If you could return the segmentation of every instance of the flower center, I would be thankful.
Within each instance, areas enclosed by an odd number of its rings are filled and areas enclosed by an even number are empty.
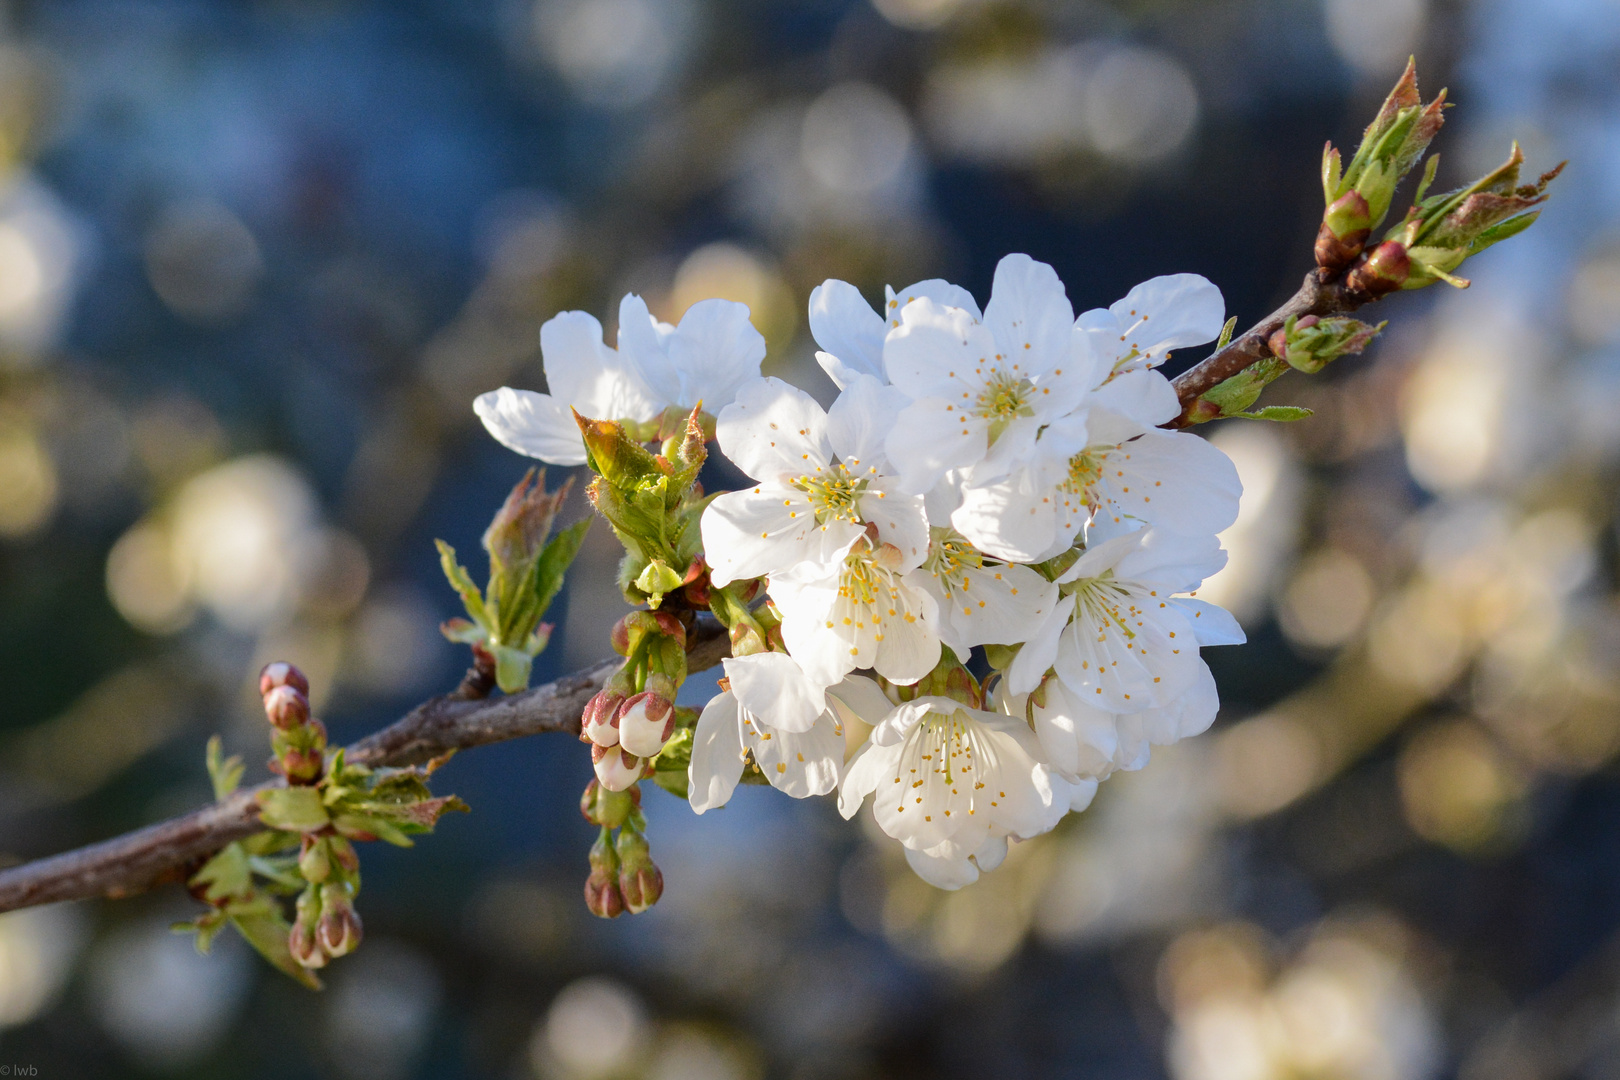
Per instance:
[[[933,528],[932,540],[925,568],[936,577],[947,596],[953,596],[964,579],[966,569],[981,569],[983,564],[983,555],[955,530],[948,528]]]
[[[867,479],[853,477],[843,463],[817,468],[815,473],[803,475],[791,481],[791,485],[805,493],[819,523],[824,525],[835,520],[860,523],[859,500],[867,485]]]
[[[1017,416],[1034,416],[1034,408],[1029,404],[1034,388],[1030,380],[1005,371],[997,370],[990,377],[978,395],[974,408],[976,415],[990,422],[989,442],[993,442]]]
[[[1062,586],[1063,595],[1072,597],[1076,606],[1075,621],[1085,627],[1094,624],[1098,635],[1103,635],[1115,627],[1130,641],[1136,637],[1128,621],[1140,614],[1128,589],[1113,580],[1113,570],[1107,570],[1097,577],[1080,579]]]
[[[1095,508],[1099,501],[1094,489],[1102,477],[1106,462],[1107,449],[1099,447],[1089,447],[1069,458],[1068,471],[1062,488],[1068,493],[1079,496],[1084,503]]]

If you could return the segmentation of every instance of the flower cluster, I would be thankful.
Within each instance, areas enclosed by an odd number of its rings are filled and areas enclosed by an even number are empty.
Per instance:
[[[846,817],[872,796],[874,816],[923,878],[956,889],[999,864],[1010,842],[1050,830],[1068,811],[1086,807],[1102,777],[1144,765],[1150,748],[1204,730],[1217,712],[1215,686],[1198,647],[1243,640],[1229,614],[1190,595],[1226,560],[1215,536],[1236,519],[1240,487],[1232,462],[1200,436],[1160,428],[1182,409],[1160,366],[1173,350],[1215,340],[1225,315],[1219,290],[1195,274],[1153,278],[1110,307],[1076,315],[1055,270],[1022,254],[1003,258],[983,310],[966,290],[935,279],[887,295],[880,314],[848,283],[829,279],[809,299],[818,360],[840,393],[825,411],[808,392],[757,372],[764,348],[741,306],[713,300],[693,307],[677,328],[656,322],[636,296],[624,300],[617,353],[602,345],[599,325],[579,312],[557,316],[541,333],[551,397],[503,389],[479,398],[477,412],[504,445],[557,464],[586,461],[611,480],[585,410],[645,439],[670,438],[645,471],[666,490],[679,455],[670,409],[683,409],[694,432],[712,415],[714,439],[752,485],[713,497],[666,493],[675,534],[696,514],[702,543],[660,555],[609,514],[627,549],[626,596],[656,568],[671,580],[650,597],[665,635],[677,639],[685,609],[707,606],[732,632],[720,690],[692,725],[672,708],[674,689],[632,649],[617,682],[586,712],[585,737],[596,744],[600,786],[616,791],[657,770],[677,747],[689,801],[698,814],[727,803],[739,782],[763,782],[797,798],[835,793]]]

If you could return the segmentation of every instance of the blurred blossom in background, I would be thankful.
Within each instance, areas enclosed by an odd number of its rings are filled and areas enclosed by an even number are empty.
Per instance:
[[[537,327],[561,309],[586,309],[614,333],[618,296],[633,289],[670,322],[706,296],[746,302],[770,349],[765,368],[829,397],[805,323],[808,292],[829,276],[864,289],[945,276],[985,299],[996,258],[1020,250],[1055,265],[1080,309],[1106,305],[1142,278],[1187,270],[1211,277],[1245,326],[1293,290],[1310,257],[1322,140],[1350,144],[1408,55],[1459,104],[1440,140],[1442,185],[1493,166],[1518,136],[1535,168],[1573,160],[1537,228],[1471,266],[1475,286],[1388,299],[1389,332],[1364,356],[1267,392],[1316,411],[1299,425],[1224,422],[1201,430],[1234,459],[1246,488],[1226,567],[1201,594],[1236,611],[1251,642],[1210,656],[1225,707],[1214,728],[1104,782],[1093,807],[956,894],[930,889],[861,820],[750,788],[702,819],[657,792],[646,807],[668,890],[651,914],[606,925],[588,918],[578,892],[589,834],[574,808],[588,758],[568,740],[535,739],[457,757],[443,779],[474,808],[408,852],[367,852],[364,947],[309,996],[224,937],[206,959],[167,927],[190,910],[177,891],[0,917],[0,1055],[50,1075],[678,1080],[1078,1077],[1183,1080],[1601,1080],[1620,1057],[1620,499],[1620,191],[1606,165],[1620,141],[1620,22],[1610,1],[1246,0],[463,0],[0,5],[0,671],[0,860],[34,858],[205,803],[204,741],[217,731],[258,777],[265,739],[252,679],[270,658],[298,662],[336,739],[356,738],[453,683],[466,661],[435,629],[457,606],[437,575],[434,536],[469,553],[524,465],[477,429],[471,397],[500,383],[543,390]],[[575,564],[537,682],[600,659],[621,601],[612,579],[619,548],[599,526]]]

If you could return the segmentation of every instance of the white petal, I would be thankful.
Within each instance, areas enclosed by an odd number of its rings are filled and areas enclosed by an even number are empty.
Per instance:
[[[884,344],[884,363],[889,382],[913,398],[940,397],[952,402],[971,402],[995,365],[996,342],[990,331],[961,309],[940,307],[925,297],[903,308],[900,326],[889,331]]]
[[[782,480],[812,472],[831,463],[831,454],[826,432],[826,415],[812,397],[775,377],[748,381],[717,415],[716,434],[722,452],[745,473],[757,480]]]
[[[999,262],[995,274],[991,299],[985,310],[984,325],[992,332],[998,351],[1008,358],[1013,369],[1023,377],[1034,378],[1062,366],[1070,358],[1074,315],[1062,283],[1051,266],[1038,262],[1023,254],[1009,254]]]
[[[926,882],[938,888],[953,891],[975,882],[981,871],[971,857],[952,859],[933,856],[905,847],[903,849],[907,862],[915,873]],[[1002,838],[1001,843],[1005,846],[1006,840]]]
[[[992,872],[1004,862],[1008,849],[1007,836],[992,834],[976,849],[971,858],[982,872]]]
[[[1115,714],[1086,703],[1059,680],[1051,680],[1045,686],[1046,706],[1034,708],[1035,731],[1049,764],[1059,773],[1070,779],[1105,776],[1111,771],[1119,740]]]
[[[866,724],[874,727],[885,719],[895,707],[873,680],[861,676],[850,676],[828,688],[827,694],[844,705],[858,718]]]
[[[1216,340],[1225,318],[1224,301],[1217,287],[1197,274],[1178,274],[1153,278],[1133,288],[1127,296],[1109,307],[1126,339],[1122,353],[1134,348],[1156,364],[1163,361],[1170,350]]]
[[[766,354],[765,340],[750,320],[746,304],[720,299],[706,299],[693,304],[685,313],[668,345],[668,354],[680,381],[680,393],[674,402],[688,409],[702,402],[706,411],[715,414],[731,402],[745,383],[760,377],[760,366]]]
[[[929,541],[929,526],[923,510],[922,496],[908,495],[888,485],[895,478],[879,477],[863,493],[859,501],[859,509],[863,520],[877,525],[879,542],[896,547],[901,553],[900,571],[904,572],[918,565],[926,558]]]
[[[789,651],[810,678],[824,685],[837,683],[857,666],[850,654],[849,644],[825,623],[838,598],[836,575],[799,579],[784,574],[771,576],[768,593],[782,614],[782,634]]]
[[[1246,643],[1246,634],[1235,618],[1225,609],[1201,600],[1186,598],[1179,598],[1169,602],[1185,614],[1201,646],[1235,645]]]
[[[860,807],[866,796],[873,793],[881,777],[893,770],[893,762],[898,756],[900,748],[879,746],[869,741],[848,764],[841,784],[838,803],[840,813],[846,819],[853,817]]]
[[[809,302],[809,323],[811,332],[818,345],[837,361],[840,371],[850,375],[863,374],[883,378],[882,347],[887,327],[882,316],[875,312],[852,284],[836,279],[828,279],[812,291]],[[849,385],[823,362],[823,366],[842,390]]]
[[[837,388],[842,390],[853,383],[864,372],[843,363],[836,355],[823,351],[816,351],[815,356],[817,362]]]
[[[987,644],[1014,644],[1022,641],[1041,623],[1056,603],[1059,588],[1026,566],[992,564],[979,569],[968,568],[963,574],[963,587],[953,594],[943,616],[944,621],[953,626],[963,647]]]
[[[618,352],[623,361],[649,389],[660,407],[678,403],[681,396],[681,377],[668,356],[666,344],[671,332],[651,315],[644,300],[631,292],[622,298],[619,309]]]
[[[794,733],[755,726],[751,731],[745,723],[744,735],[759,767],[772,785],[795,799],[823,795],[837,788],[843,760],[843,739],[831,712],[823,712],[809,731]]]
[[[890,328],[898,324],[901,310],[915,300],[926,298],[943,307],[952,307],[964,310],[976,321],[982,321],[981,312],[974,297],[965,289],[940,279],[929,279],[911,285],[897,291],[890,287],[886,287],[885,317]]]
[[[695,727],[689,773],[689,802],[696,813],[701,814],[728,801],[741,776],[744,764],[740,709],[734,697],[727,692],[714,697],[703,710]]]
[[[576,423],[569,409],[555,397],[503,387],[479,396],[474,402],[474,409],[491,435],[508,448],[525,455],[558,465],[580,465],[586,462],[586,452]]]
[[[762,483],[752,488],[720,495],[706,508],[700,520],[705,556],[711,568],[711,582],[716,585],[769,574],[807,562],[830,563],[863,532],[861,525],[837,519],[821,525],[803,491],[778,483]]]
[[[938,610],[933,598],[926,593],[897,579],[898,615],[887,620],[880,640],[876,641],[875,654],[867,665],[892,682],[908,685],[928,674],[939,662],[941,642],[938,633]]]
[[[1163,531],[1214,536],[1237,520],[1242,483],[1229,456],[1197,434],[1147,429],[1107,452],[1095,489],[1099,503],[1097,513],[1141,519]],[[1113,414],[1093,412],[1092,427],[1107,439],[1111,428],[1136,426],[1133,421],[1111,424],[1103,422]]]
[[[664,407],[618,353],[604,344],[600,322],[583,311],[562,312],[541,326],[540,339],[548,387],[553,396],[591,419],[650,420]]]
[[[1175,418],[1181,411],[1180,402],[1170,381],[1157,370],[1143,368],[1124,372],[1111,379],[1092,393],[1090,405],[1123,415],[1147,427],[1154,427]]]
[[[1140,542],[1113,564],[1120,578],[1153,583],[1166,593],[1186,592],[1197,589],[1203,581],[1223,568],[1227,561],[1227,553],[1221,548],[1218,537],[1206,534],[1187,534],[1156,529],[1139,532]]]
[[[970,466],[983,457],[987,447],[989,425],[942,398],[928,398],[912,403],[902,411],[886,441],[886,451],[891,467],[900,475],[905,491],[921,494],[933,488],[949,470]]]
[[[1031,469],[1021,469],[999,481],[988,485],[965,487],[961,504],[951,515],[951,524],[978,549],[993,557],[1013,562],[1033,561],[1055,543],[1060,495],[1055,489],[1042,483]]]
[[[909,403],[909,398],[897,389],[885,385],[871,375],[861,374],[848,384],[827,413],[827,432],[830,445],[841,461],[858,477],[892,472],[885,453],[885,441],[895,426],[899,414]]]
[[[726,658],[722,662],[734,696],[744,709],[772,728],[787,732],[800,733],[811,730],[826,708],[824,688],[808,679],[797,662],[784,653],[768,652],[737,658]]]
[[[1073,612],[1073,605],[1060,599],[1040,624],[1034,627],[1007,671],[1007,688],[1013,694],[1026,694],[1038,686],[1054,663],[1058,650],[1060,638]]]

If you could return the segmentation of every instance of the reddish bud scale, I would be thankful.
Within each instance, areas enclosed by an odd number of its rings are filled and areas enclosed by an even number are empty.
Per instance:
[[[1411,263],[1404,245],[1396,241],[1386,241],[1365,255],[1346,278],[1346,287],[1353,291],[1363,293],[1371,297],[1377,297],[1400,289],[1410,275]]]
[[[293,686],[285,684],[271,688],[262,698],[267,718],[274,726],[283,730],[288,730],[308,722],[310,718],[310,705],[305,694]]]
[[[609,919],[616,918],[626,909],[616,876],[602,871],[593,871],[588,877],[584,886],[584,895],[587,908],[596,917]]]
[[[581,724],[581,740],[605,747],[616,745],[619,741],[618,712],[626,696],[611,688],[605,688],[590,699],[582,713]]]
[[[276,661],[265,666],[261,673],[259,684],[261,696],[268,695],[274,688],[282,686],[290,686],[306,697],[310,689],[307,678],[295,665],[282,661]]]

